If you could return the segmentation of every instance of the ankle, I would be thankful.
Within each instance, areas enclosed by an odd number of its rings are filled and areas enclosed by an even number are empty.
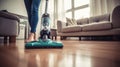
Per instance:
[[[30,33],[30,35],[34,35],[36,33]]]
[[[37,35],[38,34],[34,33],[34,40],[37,40]]]

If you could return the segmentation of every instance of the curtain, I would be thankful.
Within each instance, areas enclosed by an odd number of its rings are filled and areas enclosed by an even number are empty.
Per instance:
[[[57,0],[58,2],[57,12],[58,16],[58,20],[66,21],[65,20],[65,11],[64,4],[64,0]]]
[[[57,28],[57,22],[58,20],[65,21],[66,20],[65,17],[65,13],[64,4],[64,0],[53,0],[55,1],[55,5],[54,10],[55,8],[54,15],[54,28]]]
[[[116,3],[120,0],[90,0],[90,16],[93,16],[100,15],[108,13],[112,13],[112,11],[116,5]]]

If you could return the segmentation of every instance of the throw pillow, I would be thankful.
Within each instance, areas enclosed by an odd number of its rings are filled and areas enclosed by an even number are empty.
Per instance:
[[[77,25],[77,23],[75,19],[66,18],[67,24],[68,26]]]

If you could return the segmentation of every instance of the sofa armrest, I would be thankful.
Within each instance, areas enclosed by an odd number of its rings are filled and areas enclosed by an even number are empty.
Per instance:
[[[62,29],[62,28],[66,27],[66,23],[59,20],[57,22],[57,29],[58,33],[60,33]]]
[[[120,28],[120,5],[116,6],[113,10],[112,15],[112,20],[113,28]]]
[[[7,12],[0,11],[0,17],[9,18],[7,19],[17,20],[19,23],[20,21],[19,17],[11,13]]]

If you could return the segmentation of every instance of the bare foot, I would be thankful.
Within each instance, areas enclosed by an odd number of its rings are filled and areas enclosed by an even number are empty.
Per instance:
[[[35,37],[35,33],[30,33],[28,39],[25,40],[26,43],[29,42],[36,40],[34,39]]]

